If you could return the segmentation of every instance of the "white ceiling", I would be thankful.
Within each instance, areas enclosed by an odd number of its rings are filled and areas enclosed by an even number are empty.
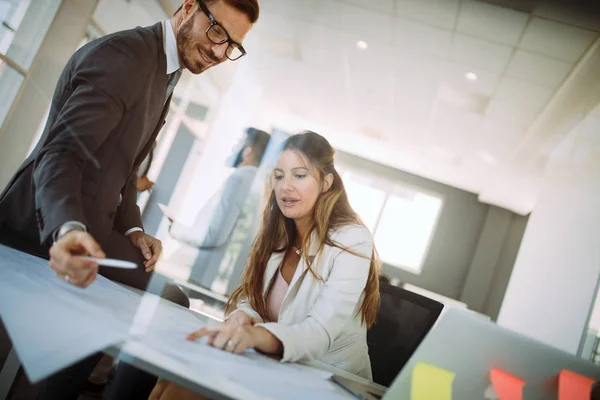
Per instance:
[[[326,136],[337,148],[435,180],[479,194],[481,200],[522,213],[530,212],[535,202],[535,186],[543,169],[545,158],[567,132],[569,121],[600,99],[598,87],[600,64],[596,42],[600,31],[599,6],[572,1],[500,0],[260,0],[261,17],[245,43],[250,64],[257,72],[263,89],[262,110],[272,123],[289,130],[311,128]],[[161,2],[173,11],[182,1],[166,0]],[[362,50],[355,45],[360,39],[368,44],[368,49]],[[466,79],[466,73],[477,74],[477,82]]]

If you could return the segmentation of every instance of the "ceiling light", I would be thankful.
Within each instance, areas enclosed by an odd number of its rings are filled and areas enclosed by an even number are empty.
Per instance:
[[[468,72],[465,74],[465,78],[470,81],[477,81],[478,78],[476,74],[472,72]]]
[[[366,50],[368,48],[368,44],[364,41],[360,40],[356,43],[357,48],[361,50]]]

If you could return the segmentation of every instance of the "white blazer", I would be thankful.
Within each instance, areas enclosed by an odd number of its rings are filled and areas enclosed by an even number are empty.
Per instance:
[[[339,248],[325,245],[321,254],[315,259],[318,244],[314,232],[311,238],[308,254],[309,260],[313,258],[313,269],[324,281],[318,280],[308,271],[303,254],[282,303],[277,323],[270,322],[257,324],[267,329],[283,343],[283,355],[282,362],[287,362],[317,360],[371,380],[372,376],[366,337],[366,326],[362,324],[359,312],[364,296],[364,290],[369,272],[373,247],[373,238],[366,227],[351,225],[330,232],[331,239],[358,254],[364,255],[364,259]],[[266,297],[274,277],[283,260],[284,253],[273,253],[267,264],[264,279],[264,296]],[[251,308],[247,301],[241,301],[237,308],[256,318],[260,318],[257,312]]]

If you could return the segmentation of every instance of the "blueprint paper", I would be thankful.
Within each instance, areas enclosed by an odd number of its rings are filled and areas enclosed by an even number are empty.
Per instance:
[[[94,353],[121,342],[125,340],[139,300],[140,296],[99,276],[94,283],[85,289],[80,289],[57,278],[54,271],[49,268],[47,261],[0,245],[0,316],[27,375],[32,382],[36,382]]]
[[[202,341],[191,342],[184,339],[188,334],[206,325],[201,316],[191,311],[147,293],[141,296],[100,276],[87,289],[80,289],[57,278],[44,260],[8,248],[0,245],[0,315],[29,379],[36,382],[94,353],[128,340],[141,343],[210,376],[235,382],[265,398],[314,398],[333,399],[344,398],[328,380],[333,374],[297,364],[281,363],[252,351],[237,355],[213,348]]]
[[[185,314],[191,314],[184,311],[180,314],[166,313],[156,310],[155,318],[142,335],[130,339],[162,353],[167,356],[209,376],[213,376],[235,382],[263,398],[276,399],[282,398],[301,399],[311,398],[330,399],[349,398],[335,391],[335,385],[328,380],[333,374],[297,364],[282,363],[251,350],[240,356],[214,348],[205,344],[205,339],[192,342],[185,339],[188,334],[203,327],[205,323]],[[172,323],[164,324],[164,318],[168,314]]]

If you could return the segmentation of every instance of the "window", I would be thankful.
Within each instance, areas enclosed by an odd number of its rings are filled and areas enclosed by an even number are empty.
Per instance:
[[[46,0],[42,1],[20,0],[0,0],[0,52],[26,70],[30,68],[34,58],[40,47],[60,5],[61,0]]]
[[[371,232],[374,232],[381,213],[386,197],[386,193],[384,189],[373,185],[374,181],[359,174],[348,171],[344,174],[343,179],[351,206],[359,215]]]
[[[415,191],[413,196],[409,198],[395,194],[390,194],[383,210],[380,222],[374,234],[375,242],[383,262],[397,266],[407,268],[415,272],[420,272],[437,220],[442,203],[441,199],[428,194]]]
[[[60,5],[61,0],[46,0],[42,1],[22,0],[0,0],[0,126],[1,126],[18,94],[22,84],[28,74],[34,59],[46,35],[48,29]]]
[[[342,165],[338,170],[343,179],[351,205],[374,235],[375,243],[381,258],[384,263],[419,274],[435,229],[443,201],[441,197],[418,189],[361,171],[356,171],[346,165]]]

